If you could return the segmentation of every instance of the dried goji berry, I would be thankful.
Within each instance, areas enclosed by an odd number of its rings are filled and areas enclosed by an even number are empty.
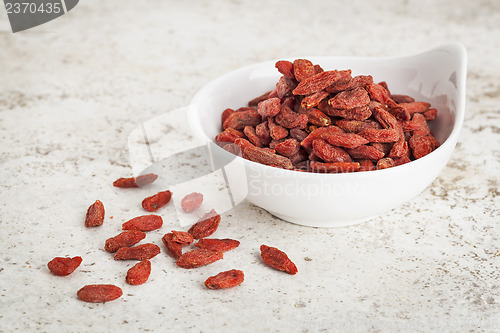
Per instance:
[[[308,120],[307,115],[298,113],[293,111],[286,106],[282,105],[280,111],[276,116],[274,120],[279,125],[285,128],[291,129],[292,128],[305,128],[307,124]]]
[[[412,122],[416,124],[417,127],[418,125],[418,129],[414,130],[413,134],[426,136],[424,135],[430,134],[430,130],[424,115],[420,113],[415,113],[412,118]]]
[[[119,249],[123,247],[128,247],[132,246],[136,244],[146,237],[146,235],[144,232],[137,230],[127,230],[114,237],[110,238],[105,241],[105,247],[104,247],[107,252],[114,253]]]
[[[221,123],[223,124],[228,117],[233,113],[236,111],[232,110],[234,109],[228,108],[224,110],[221,116]]]
[[[162,241],[170,255],[177,259],[182,255],[182,244],[177,242],[174,242],[173,239],[174,236],[173,233],[167,233],[162,237]]]
[[[253,147],[244,149],[244,154],[249,160],[263,164],[270,165],[285,169],[292,169],[293,167],[291,161],[287,158],[270,152],[263,148]]]
[[[430,103],[424,102],[411,102],[407,103],[399,103],[399,106],[404,107],[410,114],[417,113],[421,113],[426,111],[429,110],[430,106]]]
[[[292,95],[292,91],[295,87],[296,85],[295,81],[288,78],[284,76],[282,76],[279,80],[276,86],[276,90],[277,96],[278,98],[282,99],[285,97]]]
[[[302,81],[307,78],[314,75],[316,71],[312,62],[306,59],[297,59],[293,62],[293,66],[294,77],[298,82]]]
[[[296,265],[292,262],[284,252],[274,247],[270,247],[265,245],[261,245],[260,248],[262,260],[268,265],[274,268],[292,275],[298,272]]]
[[[214,233],[217,229],[221,220],[221,216],[213,209],[201,217],[188,231],[195,239],[199,239],[207,237]]]
[[[328,104],[335,109],[351,109],[364,106],[370,102],[370,98],[366,90],[359,87],[354,89],[346,91],[341,92],[336,95],[332,98],[328,100]]]
[[[158,175],[152,173],[148,173],[150,174],[141,175],[135,178],[134,177],[128,178],[120,178],[113,182],[113,186],[121,188],[127,188],[140,187],[146,185],[155,181],[158,177]]]
[[[189,213],[199,208],[201,205],[203,201],[203,196],[201,193],[193,192],[193,193],[186,195],[181,201],[181,206],[186,213]]]
[[[347,119],[356,120],[360,120],[360,121],[368,119],[372,114],[372,112],[367,104],[359,107],[357,107],[350,109],[334,108],[329,105],[327,100],[322,100],[318,105],[318,109],[328,115],[334,117],[339,117]]]
[[[114,260],[143,260],[150,259],[160,253],[160,249],[157,245],[150,243],[139,245],[131,247],[123,247],[117,250],[114,256]]]
[[[296,128],[292,128],[289,132],[290,137],[297,140],[297,141],[302,142],[308,135],[304,130]]]
[[[399,157],[401,157],[405,155],[408,155],[409,151],[408,143],[407,142],[404,138],[400,138],[392,147],[390,153],[389,151],[388,157],[394,158]]]
[[[382,158],[384,157],[384,153],[374,147],[367,145],[363,145],[358,147],[350,149],[346,149],[346,150],[351,157],[355,159],[368,159],[373,161],[377,161]]]
[[[328,126],[331,124],[331,120],[329,117],[319,110],[315,108],[309,108],[306,113],[309,123],[319,126]]]
[[[355,120],[342,119],[337,121],[334,124],[346,132],[357,133],[358,133],[368,128],[380,129],[381,127],[379,123],[375,121],[371,120],[365,120],[363,121]]]
[[[290,157],[296,154],[300,149],[300,144],[297,140],[293,139],[287,139],[277,144],[275,148],[277,153],[287,157]]]
[[[431,108],[424,112],[423,113],[426,121],[430,121],[435,119],[437,116],[438,110],[434,108]]]
[[[302,146],[306,148],[312,148],[312,143],[315,139],[319,138],[323,138],[323,139],[333,134],[340,133],[344,133],[341,129],[337,127],[332,125],[333,126],[324,127],[320,127],[312,131],[301,143]]]
[[[148,279],[150,275],[151,271],[151,263],[150,261],[146,259],[136,264],[127,271],[126,280],[127,283],[131,285],[140,285],[146,282]]]
[[[245,126],[255,126],[261,122],[261,117],[257,111],[253,109],[250,109],[245,111],[235,112],[228,116],[226,120],[224,121],[223,126],[224,129],[231,128],[238,130],[243,130]]]
[[[257,110],[259,114],[263,117],[272,117],[276,115],[280,112],[280,106],[281,108],[280,99],[278,98],[269,98],[269,99],[262,101],[258,104],[258,108]]]
[[[86,227],[91,227],[100,226],[102,225],[104,220],[105,210],[103,205],[101,201],[97,200],[88,208],[86,215],[85,224]]]
[[[290,79],[295,79],[294,72],[294,66],[290,61],[286,61],[282,60],[283,61],[277,61],[275,65],[278,71],[286,77]]]
[[[309,77],[301,81],[293,91],[293,95],[309,95],[315,93],[324,89],[339,81],[344,79],[343,74],[336,70],[330,71],[324,71]]]
[[[357,75],[350,80],[348,86],[347,84],[346,90],[349,90],[359,88],[363,88],[373,83],[373,77],[370,75]]]
[[[81,288],[77,293],[77,297],[81,300],[86,302],[99,303],[111,301],[115,300],[122,296],[123,292],[120,288],[114,285],[108,284],[95,284],[93,285],[87,285]]]
[[[368,84],[366,87],[367,90],[371,99],[381,103],[386,103],[389,98],[389,93],[382,85],[373,83],[374,84]]]
[[[397,94],[391,94],[390,97],[392,100],[399,104],[402,103],[410,103],[415,101],[416,100],[412,97],[407,95]]]
[[[81,263],[83,259],[79,256],[71,257],[56,257],[50,261],[47,265],[49,270],[55,275],[60,276],[66,276],[72,273]]]
[[[221,252],[215,251],[199,248],[183,254],[179,258],[176,264],[180,267],[187,269],[194,268],[212,263],[223,258],[223,253]]]
[[[262,147],[262,144],[259,137],[256,135],[256,131],[254,127],[248,126],[247,125],[244,129],[244,133],[248,139],[251,143],[258,147]]]
[[[233,128],[228,128],[215,137],[215,141],[218,143],[227,143],[229,142],[234,143],[236,139],[245,137],[243,133]]]
[[[363,159],[365,160],[360,160],[356,161],[360,164],[360,168],[357,170],[358,172],[363,171],[369,171],[376,170],[376,168],[372,161],[367,159]]]
[[[365,144],[370,142],[362,136],[354,133],[344,133],[339,132],[337,133],[332,133],[321,136],[332,145],[347,148],[354,148]]]
[[[260,102],[269,98],[271,93],[271,91],[269,91],[265,93],[264,94],[253,99],[248,102],[248,106],[253,107],[257,107]],[[223,121],[222,122],[223,124]]]
[[[360,136],[364,138],[370,142],[396,142],[400,137],[399,133],[394,129],[376,129],[368,128],[359,133],[359,137]],[[347,147],[350,148],[355,148],[353,147]]]
[[[352,160],[348,153],[344,149],[330,145],[325,140],[321,139],[317,139],[313,141],[313,150],[314,154],[326,162],[352,162]]]
[[[255,127],[255,132],[258,137],[259,138],[262,145],[265,146],[269,145],[272,139],[270,133],[267,121],[260,124]]]
[[[385,157],[387,158],[383,158],[378,161],[376,166],[378,170],[389,168],[395,166],[395,163],[393,159],[389,157]]]
[[[201,239],[196,243],[194,245],[200,248],[208,249],[209,250],[221,252],[225,252],[233,249],[239,246],[240,242],[236,240],[230,239],[215,239],[203,238],[205,239]]]
[[[418,159],[428,154],[438,147],[439,143],[437,141],[433,136],[429,135],[419,135],[417,134],[412,136],[409,140],[409,146],[414,157]]]
[[[329,95],[328,91],[322,90],[317,92],[310,95],[308,95],[302,99],[301,106],[303,108],[309,108],[313,107],[317,105]]]
[[[172,195],[172,191],[166,190],[168,191],[162,191],[152,196],[145,198],[142,202],[142,206],[146,211],[150,212],[154,212],[156,211],[165,205],[170,201]]]
[[[146,232],[158,229],[162,226],[163,222],[161,216],[157,215],[145,215],[136,217],[122,224],[122,230],[138,230]]]
[[[209,277],[204,283],[207,288],[212,289],[218,289],[229,288],[237,286],[241,284],[244,280],[244,273],[240,270],[233,269],[231,270],[222,272],[214,276]]]
[[[172,232],[173,236],[171,240],[175,242],[179,243],[183,245],[187,245],[191,244],[194,240],[193,236],[188,232],[182,231],[176,231],[174,230],[170,232]]]

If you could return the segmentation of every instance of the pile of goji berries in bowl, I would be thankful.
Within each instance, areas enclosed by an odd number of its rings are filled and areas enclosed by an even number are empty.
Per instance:
[[[245,195],[248,201],[287,221],[315,227],[333,227],[360,223],[396,207],[418,195],[435,179],[449,159],[456,144],[463,121],[465,109],[466,53],[462,45],[453,42],[414,56],[391,58],[315,57],[270,61],[242,68],[214,80],[200,90],[190,104],[190,121],[196,134],[201,135],[211,146],[212,159],[225,169],[229,187]]]

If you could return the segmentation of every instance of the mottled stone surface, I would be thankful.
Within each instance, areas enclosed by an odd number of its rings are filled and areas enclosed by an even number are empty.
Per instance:
[[[0,8],[0,332],[29,331],[134,331],[175,331],[360,332],[498,332],[500,328],[500,202],[499,191],[500,147],[500,3],[496,1],[238,1],[84,1],[60,19],[15,35],[10,32],[5,11]],[[223,214],[217,237],[239,239],[242,246],[226,254],[223,261],[193,270],[180,270],[164,252],[153,259],[151,279],[142,286],[126,286],[124,276],[133,263],[117,262],[103,250],[104,241],[120,231],[120,223],[143,213],[139,201],[162,187],[158,185],[125,192],[110,185],[116,178],[131,174],[127,148],[127,136],[138,125],[169,110],[185,106],[200,87],[221,74],[245,65],[274,58],[310,55],[398,56],[420,52],[449,41],[462,42],[468,50],[469,64],[466,117],[460,140],[448,165],[429,188],[412,201],[365,224],[339,229],[314,229],[287,223],[246,202]],[[123,298],[108,304],[87,304],[76,299],[76,290],[89,283],[113,283],[123,288]],[[299,273],[293,277],[263,266],[257,250],[262,242],[285,250],[298,266]],[[211,291],[202,286],[207,277],[231,268],[244,270],[246,281],[232,290]],[[45,266],[54,256],[83,256],[83,264],[69,277],[53,277]],[[88,230],[82,226],[86,208],[98,198],[107,207],[104,226]],[[145,240],[161,245],[161,236],[173,229],[187,229],[178,225],[172,204],[159,212],[166,222],[161,230],[150,232]]]

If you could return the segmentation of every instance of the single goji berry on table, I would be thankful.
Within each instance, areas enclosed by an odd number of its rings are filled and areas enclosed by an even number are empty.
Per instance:
[[[145,233],[139,230],[127,230],[105,241],[105,247],[104,247],[107,252],[114,253],[119,249],[123,247],[128,247],[132,246],[136,244],[146,237]]]
[[[244,273],[240,270],[232,269],[232,270],[221,272],[214,276],[209,277],[204,283],[207,288],[212,289],[218,289],[229,288],[237,286],[241,284],[244,280]]]
[[[113,186],[121,188],[130,188],[143,186],[153,182],[158,178],[158,175],[157,175],[153,173],[148,173],[150,174],[141,175],[135,178],[134,177],[128,178],[120,178],[113,182]]]
[[[93,285],[87,285],[81,288],[77,293],[77,297],[81,300],[87,302],[97,303],[101,303],[115,300],[122,296],[123,292],[120,288],[114,285],[108,284],[95,284]]]
[[[193,236],[188,232],[182,231],[176,231],[174,230],[170,232],[173,234],[172,241],[185,245],[187,245],[191,244],[194,240]]]
[[[194,239],[198,239],[207,237],[214,233],[217,229],[221,220],[221,216],[213,209],[201,217],[188,231],[192,235]]]
[[[193,245],[195,246],[213,251],[224,252],[231,250],[239,246],[240,242],[236,240],[230,239],[214,239],[204,238],[202,239],[201,239],[196,243]]]
[[[71,257],[56,257],[47,264],[48,268],[54,275],[59,276],[66,276],[74,272],[76,268],[80,265],[83,259],[79,256]]]
[[[150,259],[160,253],[160,249],[157,245],[150,243],[139,245],[131,247],[123,247],[118,250],[117,251],[114,256],[114,260],[143,260]]]
[[[174,235],[173,233],[167,233],[162,237],[162,241],[170,255],[177,259],[182,255],[182,244],[177,242],[173,241]]]
[[[86,227],[91,227],[100,226],[102,225],[104,220],[105,210],[103,205],[101,201],[97,200],[88,208],[86,215],[85,224]]]
[[[150,212],[154,212],[156,211],[167,204],[170,200],[172,196],[172,192],[168,190],[166,191],[162,191],[152,196],[145,198],[142,202],[142,206],[146,211]]]
[[[128,284],[135,285],[140,285],[146,282],[148,279],[150,275],[151,271],[151,263],[150,261],[146,259],[136,264],[127,271],[126,277],[126,281]]]
[[[265,245],[261,245],[260,248],[262,260],[269,266],[292,275],[298,272],[296,265],[292,262],[284,252],[274,247],[270,247]]]
[[[199,208],[201,205],[203,201],[203,196],[201,193],[193,192],[193,193],[186,195],[181,201],[181,206],[186,213],[189,213]]]
[[[183,268],[188,269],[194,268],[212,263],[223,258],[223,254],[222,252],[207,250],[208,249],[199,248],[183,254],[180,256],[176,263],[178,266]]]
[[[122,230],[139,230],[145,232],[155,230],[159,228],[163,225],[163,221],[161,216],[157,215],[145,215],[136,217],[122,224]]]

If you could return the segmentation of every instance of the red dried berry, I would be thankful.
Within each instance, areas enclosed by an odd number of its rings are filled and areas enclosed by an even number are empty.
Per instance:
[[[236,139],[243,138],[244,134],[239,131],[234,129],[235,128],[228,128],[214,138],[217,143],[234,143]]]
[[[149,174],[141,175],[135,178],[120,178],[113,182],[113,186],[121,188],[127,188],[140,187],[146,185],[155,181],[158,177],[158,175],[151,173]]]
[[[281,60],[283,61],[280,61],[276,62],[275,66],[279,72],[289,79],[295,79],[293,65],[291,62]]]
[[[182,255],[182,244],[177,242],[173,241],[173,237],[174,237],[173,233],[167,233],[162,237],[162,241],[170,255],[177,259]]]
[[[216,289],[231,288],[240,285],[244,280],[244,273],[240,270],[233,269],[231,270],[222,272],[214,276],[209,277],[204,283],[207,288],[212,289]]]
[[[203,196],[201,193],[193,192],[193,193],[186,195],[181,201],[181,206],[186,213],[189,213],[199,208],[201,205],[203,201]]]
[[[244,156],[248,159],[252,161],[267,165],[275,166],[280,168],[287,169],[292,169],[293,166],[290,160],[286,157],[275,154],[265,149],[266,148],[250,147],[252,148],[247,148],[243,150]]]
[[[324,173],[337,173],[352,172],[356,171],[360,168],[360,164],[356,162],[342,162],[324,163],[316,161],[311,161],[309,166],[311,172]]]
[[[167,204],[170,200],[172,196],[172,192],[168,190],[166,191],[162,191],[152,196],[145,198],[142,202],[142,206],[146,211],[153,212],[157,211],[159,209]]]
[[[196,249],[186,253],[179,257],[176,264],[180,267],[187,269],[194,268],[212,263],[223,258],[223,253],[200,248],[201,249]]]
[[[224,129],[231,128],[238,130],[243,130],[245,126],[255,126],[261,122],[261,117],[257,111],[253,109],[250,109],[245,111],[235,112],[228,116],[226,120],[224,121],[223,126]]]
[[[275,148],[277,153],[287,157],[290,157],[294,155],[298,152],[300,148],[300,144],[297,140],[293,139],[287,139],[277,144]]]
[[[296,59],[293,63],[293,70],[295,79],[300,82],[309,77],[313,76],[316,72],[316,71],[312,62],[306,59]]]
[[[258,147],[262,147],[262,145],[260,139],[256,134],[256,130],[255,128],[250,126],[246,126],[244,129],[244,133],[248,139],[251,143]]]
[[[236,240],[230,239],[215,239],[203,238],[205,239],[201,239],[196,243],[193,245],[195,246],[213,251],[224,252],[231,250],[239,246],[240,242]]]
[[[66,258],[62,257],[56,257],[47,264],[48,268],[54,275],[59,276],[66,276],[72,273],[81,264],[82,260],[81,256],[76,256],[71,258],[67,257]]]
[[[313,150],[314,154],[324,161],[327,162],[352,162],[352,160],[348,153],[344,149],[330,145],[325,140],[321,139],[317,139],[313,141]]]
[[[269,266],[292,275],[296,274],[298,271],[296,266],[288,257],[285,253],[278,249],[274,247],[270,247],[265,245],[261,245],[260,248],[262,258],[265,264],[269,265]]]
[[[187,245],[191,244],[194,240],[193,236],[189,233],[184,231],[177,231],[173,230],[171,233],[173,234],[172,241],[179,243],[183,245]]]
[[[114,253],[119,249],[123,247],[128,247],[132,246],[136,244],[146,237],[146,235],[144,232],[137,230],[128,230],[121,233],[114,237],[110,238],[105,241],[105,247],[104,247],[107,252]]]
[[[86,215],[85,224],[86,227],[91,227],[100,226],[103,224],[105,212],[104,207],[101,201],[97,200],[88,208]]]
[[[328,100],[328,104],[335,109],[351,109],[364,106],[370,102],[370,98],[366,90],[362,88],[356,88],[356,89],[344,91],[339,93],[332,98]]]
[[[270,98],[271,91],[269,91],[265,93],[264,94],[253,99],[248,102],[248,106],[251,107],[257,107],[260,102],[269,98]],[[223,120],[222,123],[224,122]]]
[[[77,297],[81,300],[86,302],[99,303],[111,301],[115,300],[122,296],[123,292],[120,288],[114,285],[106,284],[95,284],[93,285],[87,285],[80,289],[77,293]]]
[[[150,243],[139,245],[132,247],[123,247],[118,250],[117,251],[114,256],[114,260],[144,260],[152,258],[160,253],[160,249],[157,245]]]
[[[331,71],[326,71],[318,73],[305,79],[301,81],[293,91],[293,95],[309,95],[317,92],[322,90],[344,78],[343,74],[339,73],[339,71],[335,70]]]
[[[150,261],[146,259],[136,264],[128,270],[126,277],[126,282],[131,285],[140,285],[146,282],[148,279],[150,275],[151,271],[151,263]]]
[[[281,107],[279,98],[270,98],[268,99],[263,101],[258,104],[258,108],[257,110],[259,114],[263,117],[272,117],[276,115],[280,112],[280,107]]]
[[[221,220],[221,216],[213,209],[207,213],[198,220],[198,222],[193,225],[188,231],[195,239],[199,239],[207,237],[214,233],[217,229]]]
[[[163,223],[161,216],[157,215],[145,215],[136,217],[122,224],[122,230],[139,230],[145,232],[155,230],[161,227]]]

